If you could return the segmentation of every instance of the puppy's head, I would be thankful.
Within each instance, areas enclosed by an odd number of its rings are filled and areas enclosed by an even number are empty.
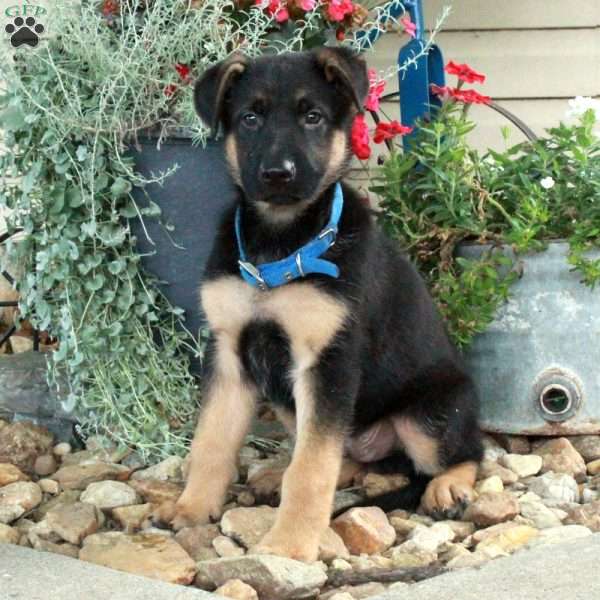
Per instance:
[[[349,136],[354,116],[360,111],[369,87],[365,62],[348,50],[339,48],[324,48],[317,51],[266,56],[253,61],[238,53],[209,69],[196,84],[195,93],[196,107],[201,119],[215,131],[221,126],[225,137],[226,155],[232,175],[248,201],[256,205],[258,210],[274,221],[285,221],[317,199],[321,192],[343,175],[350,158]]]

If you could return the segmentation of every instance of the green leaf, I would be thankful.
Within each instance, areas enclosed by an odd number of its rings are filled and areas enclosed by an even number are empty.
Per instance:
[[[83,203],[83,197],[79,188],[71,186],[66,191],[66,200],[69,206],[73,208],[80,207]]]
[[[13,105],[8,107],[0,113],[0,124],[2,128],[7,131],[18,131],[22,129],[27,125],[24,114],[20,106]]]
[[[130,192],[132,188],[132,184],[128,181],[120,177],[118,177],[111,186],[110,190],[113,197],[119,197],[124,195]]]

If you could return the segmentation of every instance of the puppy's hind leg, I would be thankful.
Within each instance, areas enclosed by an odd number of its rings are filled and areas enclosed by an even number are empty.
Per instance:
[[[477,400],[473,386],[466,376],[457,378],[454,385],[448,385],[448,381],[444,381],[443,385],[426,388],[422,401],[411,413],[393,418],[394,426],[405,451],[412,460],[416,471],[434,477],[428,484],[421,500],[422,509],[435,518],[445,519],[459,517],[473,497],[478,463],[482,457],[482,447],[477,420]]]

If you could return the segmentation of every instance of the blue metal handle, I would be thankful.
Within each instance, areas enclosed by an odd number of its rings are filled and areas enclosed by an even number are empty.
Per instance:
[[[431,93],[430,85],[434,84],[440,86],[445,85],[444,63],[441,49],[436,45],[432,45],[427,54],[419,57],[414,65],[410,65],[406,70],[398,73],[399,80],[400,106],[401,119],[403,124],[414,128],[416,120],[428,115],[442,105],[439,97]],[[415,56],[422,52],[426,44],[423,14],[421,0],[407,0],[405,6],[416,26],[416,37],[399,50],[398,63],[399,67]],[[403,137],[403,143],[406,150],[409,146],[417,131],[413,131],[413,133]]]

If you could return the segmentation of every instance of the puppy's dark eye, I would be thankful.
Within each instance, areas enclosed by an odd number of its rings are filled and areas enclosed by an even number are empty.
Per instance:
[[[306,124],[311,125],[315,125],[319,123],[322,119],[322,114],[317,110],[310,110],[305,116],[305,120]]]
[[[247,126],[252,128],[257,126],[258,124],[258,118],[257,114],[252,112],[247,112],[249,113],[245,113],[242,117],[242,122]]]

